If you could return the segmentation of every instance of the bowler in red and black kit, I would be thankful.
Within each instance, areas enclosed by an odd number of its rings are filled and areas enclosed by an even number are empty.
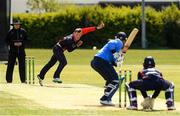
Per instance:
[[[65,55],[64,56],[64,51],[72,52],[74,50],[79,47],[83,44],[83,41],[80,40],[81,36],[85,35],[86,34],[94,31],[98,29],[102,29],[104,27],[104,23],[102,23],[96,27],[95,26],[93,27],[80,28],[76,28],[73,33],[65,37],[61,40],[55,45],[54,44],[53,50],[53,54],[49,62],[45,65],[37,76],[39,80],[39,83],[42,87],[43,85],[42,80],[43,80],[45,75],[50,68],[55,65],[56,62],[59,61],[59,64],[54,74],[53,78],[54,78],[53,82],[60,83],[62,83],[61,79],[60,81],[60,76],[61,72],[66,65],[67,65],[67,61]]]

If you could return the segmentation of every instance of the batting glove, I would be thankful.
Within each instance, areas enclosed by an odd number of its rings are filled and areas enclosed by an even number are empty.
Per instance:
[[[116,61],[117,66],[119,67],[123,64],[124,60],[124,53],[119,53],[119,55]]]

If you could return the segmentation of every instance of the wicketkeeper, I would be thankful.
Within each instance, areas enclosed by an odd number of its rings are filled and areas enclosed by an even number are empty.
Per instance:
[[[45,75],[50,68],[58,61],[59,61],[59,64],[54,74],[54,78],[53,82],[59,83],[63,83],[62,82],[60,79],[60,74],[63,69],[67,64],[67,61],[65,56],[64,53],[67,49],[68,52],[71,52],[82,45],[84,41],[80,40],[81,36],[82,36],[88,33],[92,32],[96,30],[102,29],[104,27],[104,23],[101,23],[101,24],[96,27],[97,26],[81,28],[76,28],[73,33],[65,37],[56,44],[53,48],[53,54],[50,60],[42,69],[38,75],[39,83],[42,87],[43,85],[42,80],[43,80]]]
[[[138,108],[137,100],[136,89],[141,91],[142,97],[143,95],[144,100],[141,104],[144,110],[145,109],[153,109],[155,97],[156,99],[160,92],[160,91],[164,90],[165,91],[165,95],[167,108],[169,110],[175,110],[174,103],[174,84],[164,79],[161,72],[160,72],[156,69],[155,68],[155,62],[152,56],[147,56],[144,60],[143,67],[145,68],[139,72],[138,73],[138,80],[133,81],[128,84],[127,82],[126,84],[126,88],[129,96],[130,102],[130,106],[126,109],[133,110],[137,110]],[[152,96],[148,96],[146,91],[150,91],[148,90],[154,90],[154,92]]]
[[[91,61],[91,65],[93,69],[99,73],[104,79],[106,83],[105,82],[105,87],[106,87],[104,91],[104,95],[100,98],[100,103],[103,105],[110,106],[114,105],[111,101],[111,99],[117,90],[119,86],[119,80],[118,75],[116,71],[113,66],[116,66],[121,64],[123,60],[123,54],[125,53],[120,53],[120,52],[123,47],[124,43],[126,40],[126,35],[124,32],[120,32],[116,34],[115,39],[111,40],[95,55],[93,60]]]

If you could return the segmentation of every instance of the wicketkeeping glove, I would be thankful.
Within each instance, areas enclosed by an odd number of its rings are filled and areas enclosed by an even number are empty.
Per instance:
[[[152,110],[154,106],[154,101],[155,99],[148,96],[148,98],[147,96],[141,104],[141,106],[142,106],[144,110],[149,109],[151,109]]]

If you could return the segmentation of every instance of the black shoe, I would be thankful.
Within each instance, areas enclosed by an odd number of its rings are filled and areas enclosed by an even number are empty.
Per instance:
[[[27,82],[20,82],[23,84],[27,84]]]

